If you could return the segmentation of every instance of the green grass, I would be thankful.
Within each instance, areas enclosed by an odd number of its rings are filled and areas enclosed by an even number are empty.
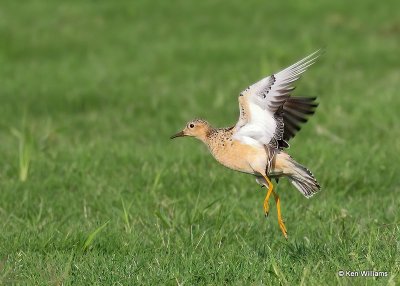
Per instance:
[[[124,4],[107,1],[77,1],[61,4],[50,1],[1,1],[0,11],[0,284],[130,285],[135,284],[160,285],[228,284],[245,285],[394,285],[400,283],[400,246],[399,111],[400,107],[399,2],[392,0],[382,3],[375,1],[231,1],[223,3],[208,1],[130,1]],[[187,120],[203,116],[216,126],[228,126],[238,118],[237,97],[241,90],[264,75],[285,66],[321,47],[326,49],[325,55],[303,78],[295,95],[318,95],[320,104],[316,114],[292,142],[290,154],[313,171],[323,190],[309,201],[283,179],[278,186],[289,236],[287,242],[279,231],[274,205],[268,220],[263,217],[262,204],[265,193],[250,176],[233,172],[217,164],[200,143],[190,139],[170,141],[168,137],[182,128]],[[367,270],[388,271],[388,278],[339,278],[338,270]]]

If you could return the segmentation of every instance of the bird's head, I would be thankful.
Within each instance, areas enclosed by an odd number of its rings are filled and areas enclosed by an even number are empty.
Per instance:
[[[206,121],[201,119],[195,119],[188,122],[183,130],[170,137],[172,139],[179,137],[187,136],[194,137],[203,141],[207,138],[207,134],[211,128],[210,124]]]

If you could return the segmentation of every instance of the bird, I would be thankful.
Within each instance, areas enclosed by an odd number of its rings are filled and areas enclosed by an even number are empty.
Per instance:
[[[321,50],[318,50],[278,72],[272,74],[251,85],[241,92],[238,97],[239,107],[239,118],[236,124],[227,128],[214,128],[208,121],[201,119],[190,120],[181,131],[170,137],[172,139],[185,136],[194,137],[204,143],[217,161],[226,167],[240,172],[253,175],[258,183],[267,190],[263,204],[263,211],[267,218],[269,214],[269,199],[272,194],[275,200],[279,227],[284,237],[288,239],[287,230],[281,214],[281,201],[271,181],[274,178],[277,184],[280,178],[287,178],[296,189],[308,199],[322,189],[310,170],[296,161],[288,154],[289,140],[294,137],[301,128],[301,124],[307,122],[310,116],[314,114],[318,104],[315,97],[292,96],[295,85],[306,70],[315,63],[321,54]]]

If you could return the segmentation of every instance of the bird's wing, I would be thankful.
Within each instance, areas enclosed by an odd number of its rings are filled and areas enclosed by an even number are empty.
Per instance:
[[[301,129],[301,124],[302,124],[308,121],[308,117],[315,113],[315,110],[318,105],[316,102],[316,97],[306,97],[292,96],[287,99],[283,106],[283,110],[282,114],[284,125],[284,132],[282,138],[283,140],[288,141],[295,136],[297,132]]]
[[[264,145],[270,144],[278,148],[278,141],[283,139],[285,130],[284,123],[284,105],[294,88],[294,84],[307,69],[311,65],[312,65],[321,53],[317,51],[279,72],[262,79],[249,87],[240,93],[239,99],[240,117],[235,127],[234,138],[247,144]]]

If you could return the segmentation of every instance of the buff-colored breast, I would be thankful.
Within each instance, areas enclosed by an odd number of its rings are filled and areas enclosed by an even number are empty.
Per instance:
[[[231,134],[227,131],[223,132],[219,132],[210,137],[207,144],[211,152],[217,161],[228,168],[238,171],[253,174],[260,171],[263,172],[267,164],[267,155],[265,149],[262,147],[256,147],[242,143],[242,142],[232,139]]]

